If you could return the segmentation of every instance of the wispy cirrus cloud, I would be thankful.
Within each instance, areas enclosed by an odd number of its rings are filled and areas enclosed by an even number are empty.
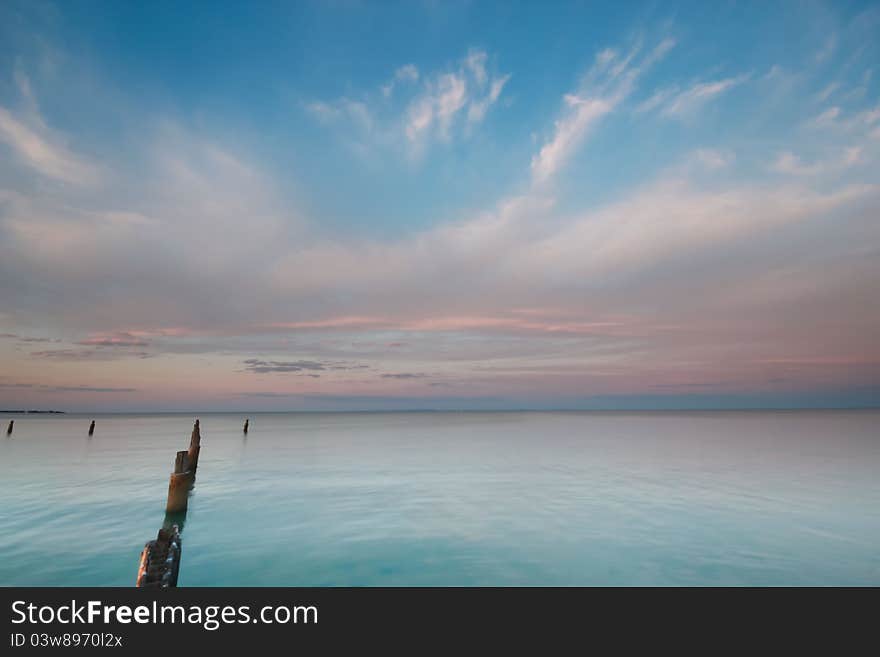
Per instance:
[[[498,78],[492,80],[487,94],[481,98],[474,101],[469,105],[467,118],[470,124],[477,123],[483,120],[487,112],[498,100],[505,86],[511,77],[511,74],[505,74]]]
[[[353,128],[368,145],[393,146],[405,146],[410,152],[421,153],[432,142],[447,142],[456,135],[466,135],[468,131],[484,120],[489,111],[498,102],[511,74],[497,74],[490,70],[488,53],[479,49],[471,49],[456,65],[444,70],[422,71],[413,64],[404,65],[396,69],[389,82],[380,86],[380,94],[365,91],[358,97],[345,96],[332,101],[314,100],[304,104],[305,111],[326,125]]]
[[[816,176],[840,171],[857,164],[862,160],[864,149],[860,146],[854,146],[845,149],[843,153],[833,158],[827,160],[808,163],[803,162],[798,156],[789,151],[780,153],[770,167],[773,172],[798,176]]]
[[[841,108],[838,106],[833,106],[818,114],[807,122],[807,126],[813,128],[823,128],[833,125],[841,114]]]
[[[334,102],[314,101],[305,104],[306,110],[320,121],[326,124],[331,124],[343,120],[351,121],[366,132],[372,131],[374,121],[373,115],[366,103],[343,97]]]
[[[16,70],[16,80],[25,106],[22,112],[16,113],[4,106],[0,106],[0,140],[18,159],[32,170],[44,177],[57,181],[74,185],[94,185],[100,180],[99,168],[84,157],[73,152],[62,135],[50,129],[39,112],[29,80],[24,74]]]
[[[702,107],[732,89],[750,80],[751,74],[745,73],[739,75],[708,82],[700,82],[682,90],[672,90],[665,92],[659,92],[646,101],[648,109],[658,108],[663,116],[675,118],[685,118],[691,116]],[[646,112],[644,104],[641,109]]]
[[[819,91],[816,95],[816,99],[819,103],[823,103],[828,100],[828,98],[838,90],[840,86],[840,83],[835,81],[828,84]]]
[[[632,93],[639,77],[664,56],[675,46],[675,39],[665,38],[641,58],[643,45],[639,41],[624,54],[614,49],[604,49],[597,54],[593,65],[578,90],[564,95],[562,116],[555,121],[552,135],[542,146],[531,162],[532,179],[538,183],[546,182],[556,174],[599,121],[613,110]]]
[[[511,76],[507,73],[496,77],[487,70],[488,56],[485,51],[472,49],[461,62],[457,70],[439,73],[425,79],[422,93],[411,100],[405,113],[405,134],[410,143],[417,144],[428,139],[449,140],[453,127],[482,122],[489,109],[497,101]]]
[[[398,68],[389,82],[381,87],[382,95],[387,98],[391,97],[397,85],[417,82],[420,74],[418,68],[413,64],[407,64]]]

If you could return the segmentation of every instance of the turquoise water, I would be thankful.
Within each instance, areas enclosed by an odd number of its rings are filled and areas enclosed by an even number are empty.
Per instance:
[[[880,585],[880,412],[255,414],[247,438],[241,433],[242,415],[203,414],[201,464],[185,523],[180,585]],[[140,550],[163,523],[167,483],[176,450],[187,448],[193,415],[98,415],[95,436],[86,436],[90,416],[3,416],[17,420],[12,438],[0,437],[0,585],[133,585]]]

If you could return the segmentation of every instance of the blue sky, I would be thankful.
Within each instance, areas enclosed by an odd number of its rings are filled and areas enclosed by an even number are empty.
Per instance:
[[[118,408],[597,407],[865,405],[877,403],[880,380],[876,159],[880,148],[880,10],[876,3],[260,3],[7,3],[0,10],[0,350],[10,366],[0,379],[0,405]]]

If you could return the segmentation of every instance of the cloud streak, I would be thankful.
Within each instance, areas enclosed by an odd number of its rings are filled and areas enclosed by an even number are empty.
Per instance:
[[[632,93],[640,76],[661,59],[676,45],[674,39],[666,38],[640,59],[642,44],[637,42],[625,56],[612,49],[606,49],[597,54],[594,65],[587,74],[581,88],[563,97],[563,111],[561,117],[555,121],[552,137],[544,143],[531,162],[532,179],[538,183],[545,183],[554,176],[570,158],[601,119],[610,113]]]
[[[289,373],[312,372],[341,371],[349,371],[369,368],[365,365],[335,362],[326,362],[310,360],[282,361],[269,361],[254,358],[243,361],[246,371],[262,374],[269,373]]]
[[[661,112],[664,116],[676,118],[686,118],[691,116],[706,104],[734,88],[747,82],[750,78],[750,74],[742,74],[737,76],[722,79],[714,81],[697,83],[682,91],[670,94],[668,98],[659,103],[662,107]]]
[[[137,392],[137,389],[129,387],[109,387],[78,385],[57,385],[26,383],[8,383],[0,382],[0,388],[12,388],[34,390],[39,392],[56,393],[129,393]]]
[[[93,185],[99,182],[100,178],[97,167],[84,158],[73,153],[65,143],[63,138],[49,130],[44,121],[35,108],[24,117],[16,115],[6,107],[0,106],[0,139],[21,162],[40,175],[56,181],[73,185]],[[26,77],[23,86],[30,100],[30,87]]]
[[[491,109],[499,100],[511,74],[496,74],[489,69],[489,53],[479,49],[471,49],[456,65],[445,70],[423,71],[413,64],[406,64],[396,69],[389,82],[380,86],[380,95],[365,92],[357,98],[343,97],[333,101],[315,100],[303,104],[304,109],[318,121],[328,126],[353,128],[360,143],[370,147],[391,145],[404,148],[411,154],[420,154],[433,142],[448,142],[458,136],[466,137],[473,128],[483,121]]]
[[[471,50],[461,63],[457,70],[438,74],[425,80],[423,92],[410,102],[405,115],[405,135],[411,144],[419,144],[430,138],[448,141],[461,113],[465,115],[467,124],[472,125],[482,121],[491,107],[496,103],[511,76],[507,74],[496,77],[487,72],[488,54],[481,50]]]

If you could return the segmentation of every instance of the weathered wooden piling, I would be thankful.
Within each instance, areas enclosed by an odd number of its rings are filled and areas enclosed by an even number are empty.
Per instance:
[[[14,421],[15,420],[10,420],[8,424],[8,426],[6,434],[7,436],[11,435],[13,431]]]
[[[200,450],[200,424],[198,418],[194,424],[189,449],[178,451],[175,457],[174,469],[170,476],[164,526],[160,529],[156,539],[147,543],[141,553],[136,586],[141,587],[176,587],[182,546],[180,533],[187,510],[189,493],[194,481]],[[95,421],[91,422],[89,434],[93,432]]]
[[[244,423],[243,429],[243,433],[246,435],[248,432],[249,423],[249,419],[246,419]]]
[[[163,588],[176,587],[179,573],[180,560],[182,548],[182,541],[177,524],[167,528],[160,529],[156,539],[146,543],[141,554],[136,583],[136,587],[148,587]]]
[[[194,474],[197,470],[200,450],[200,428],[199,421],[197,418],[195,421],[188,453],[190,468]]]
[[[91,436],[94,434],[95,426],[95,422],[96,421],[92,420],[88,431],[88,435]]]
[[[187,510],[188,496],[192,484],[194,472],[192,471],[189,459],[189,453],[186,451],[179,451],[176,455],[174,470],[170,476],[168,494],[166,508],[166,513],[175,513]]]

